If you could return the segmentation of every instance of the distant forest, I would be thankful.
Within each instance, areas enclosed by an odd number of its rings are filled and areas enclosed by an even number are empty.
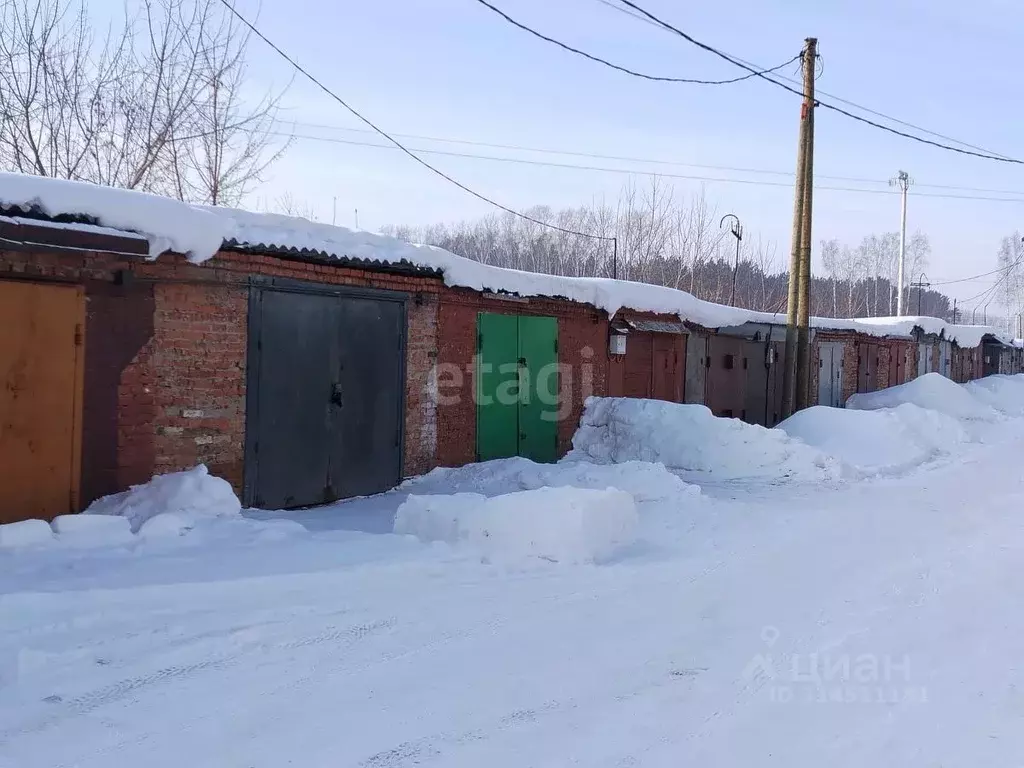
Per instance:
[[[607,238],[618,237],[617,273],[619,278],[683,289],[702,299],[727,305],[730,301],[736,240],[730,231],[730,221],[721,222],[720,213],[701,195],[684,200],[656,179],[645,189],[627,185],[616,206],[596,205],[556,210],[540,205],[525,212],[533,218],[570,230]],[[420,227],[388,226],[384,232],[408,241],[431,244],[486,264],[560,275],[610,277],[613,273],[612,242],[553,230],[510,214],[497,214],[477,220]],[[815,264],[824,266],[826,275],[812,275],[812,314],[830,317],[886,316],[895,314],[898,232],[866,235],[857,246],[830,240],[820,241],[812,257]],[[786,311],[789,244],[780,245],[746,233],[741,241],[735,293],[736,306],[768,312]],[[929,315],[952,320],[953,300],[939,291],[907,288],[906,313]],[[908,234],[906,277],[907,286],[926,270],[931,249],[926,233]]]

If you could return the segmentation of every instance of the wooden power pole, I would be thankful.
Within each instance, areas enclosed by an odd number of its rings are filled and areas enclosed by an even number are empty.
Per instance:
[[[815,81],[817,39],[808,37],[805,48],[803,69],[805,101],[807,113],[803,120],[806,136],[804,184],[804,201],[802,215],[801,266],[798,302],[798,339],[796,385],[796,409],[800,410],[810,406],[810,389],[811,353],[809,324],[811,297],[810,293],[811,277],[812,210],[813,193]]]
[[[809,393],[809,307],[811,212],[813,181],[813,132],[814,80],[817,38],[808,38],[805,42],[802,63],[804,89],[799,132],[791,255],[789,274],[782,409],[784,418],[790,416],[795,410],[806,406]]]

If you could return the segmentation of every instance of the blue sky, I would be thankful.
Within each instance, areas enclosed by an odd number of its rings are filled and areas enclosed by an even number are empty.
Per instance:
[[[385,0],[354,2],[240,0],[238,6],[276,42],[355,107],[390,132],[712,165],[790,172],[794,166],[799,99],[758,80],[723,86],[652,83],[632,78],[571,55],[510,26],[474,0]],[[759,65],[773,66],[797,54],[806,36],[818,36],[824,66],[818,89],[1002,154],[1023,158],[1019,31],[1024,28],[1024,5],[1014,0],[864,0],[679,2],[644,0],[641,4],[702,40]],[[908,229],[926,231],[933,244],[931,280],[953,279],[993,269],[1000,237],[1024,226],[1024,168],[956,155],[891,136],[818,108],[816,170],[819,186],[887,188],[822,179],[828,175],[887,179],[903,167],[919,182],[911,196]],[[474,218],[491,210],[395,151],[298,139],[248,204],[267,204],[286,192],[329,222],[336,198],[338,224],[352,225],[357,207],[362,228]],[[652,74],[723,79],[743,73],[676,37],[592,0],[493,0],[505,12],[543,32],[618,63]],[[528,166],[431,155],[427,159],[468,185],[517,209],[541,203],[558,207],[617,197],[626,175]],[[671,178],[677,195],[705,194],[721,213],[737,212],[749,231],[777,242],[781,259],[789,250],[793,188]],[[819,189],[815,202],[814,241],[833,236],[855,245],[863,235],[898,228],[899,199],[893,194],[860,194]],[[373,135],[339,129],[365,127],[302,78],[296,78],[283,102],[296,133],[372,143]],[[655,166],[440,144],[408,139],[409,146],[648,170]],[[290,67],[256,39],[249,58],[257,85],[281,85],[290,77]],[[1020,191],[1021,203],[924,197],[925,193],[982,195],[986,193],[928,188],[924,184]],[[783,176],[673,166],[671,173],[789,183]],[[962,299],[981,292],[993,279],[948,287]],[[300,123],[327,124],[337,129],[314,129]]]

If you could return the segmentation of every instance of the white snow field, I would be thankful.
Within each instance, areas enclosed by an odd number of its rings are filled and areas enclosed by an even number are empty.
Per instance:
[[[986,405],[1002,414],[994,420],[963,419],[972,439],[948,443],[946,460],[889,461],[901,471],[839,478],[813,468],[783,483],[710,482],[700,494],[681,482],[678,496],[667,495],[664,466],[563,463],[542,469],[518,460],[431,474],[389,494],[300,513],[230,513],[238,501],[218,495],[225,514],[185,514],[203,508],[202,470],[135,490],[150,495],[150,509],[121,503],[119,531],[66,547],[67,524],[0,526],[0,764],[4,768],[308,767],[312,768],[725,766],[970,768],[1019,765],[1024,751],[1024,668],[1019,661],[1024,619],[1024,472],[1024,419],[1006,415],[1021,405],[1018,378],[986,386]],[[703,440],[729,442],[757,474],[776,455],[790,467],[798,440],[773,429],[740,439],[733,425],[709,427],[700,416],[649,430],[663,460],[691,453],[675,430],[684,422],[712,430]],[[861,438],[899,426],[877,411],[805,417],[807,434],[834,429]],[[686,476],[741,474],[727,450],[709,445],[703,467]],[[649,478],[659,492],[598,487],[630,484],[631,474]],[[145,528],[169,515],[187,523],[147,537]],[[485,540],[468,541],[440,524],[454,521]],[[389,534],[393,524],[417,528],[417,536]],[[125,531],[140,512],[147,520],[135,535]],[[534,486],[545,472],[554,489]],[[826,448],[804,448],[833,462]],[[428,520],[445,530],[427,535]]]

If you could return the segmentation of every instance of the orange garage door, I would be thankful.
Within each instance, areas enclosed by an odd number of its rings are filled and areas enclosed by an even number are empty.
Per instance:
[[[35,517],[48,518],[77,510],[80,454],[84,297],[80,287],[0,280],[0,477],[0,523]]]

